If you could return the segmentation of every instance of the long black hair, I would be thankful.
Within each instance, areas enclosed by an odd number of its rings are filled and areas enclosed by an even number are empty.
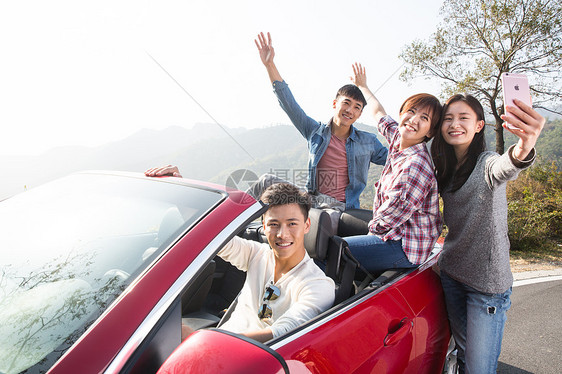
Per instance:
[[[442,193],[452,182],[451,189],[453,192],[462,187],[474,169],[479,155],[486,150],[484,131],[484,126],[481,131],[477,132],[469,146],[467,154],[464,160],[457,171],[457,165],[459,161],[456,157],[453,147],[445,141],[441,132],[442,123],[448,108],[452,104],[460,101],[466,103],[476,114],[478,121],[485,120],[483,107],[475,97],[465,94],[456,94],[449,98],[444,105],[440,125],[431,146],[431,152],[435,166],[439,192]]]

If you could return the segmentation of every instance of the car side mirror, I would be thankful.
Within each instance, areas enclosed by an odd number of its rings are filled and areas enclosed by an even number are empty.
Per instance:
[[[190,335],[172,354],[159,369],[158,374],[196,373],[201,374],[232,373],[251,373],[255,372],[276,374],[289,373],[288,366],[280,354],[269,347],[252,339],[226,331],[218,329],[198,330]]]

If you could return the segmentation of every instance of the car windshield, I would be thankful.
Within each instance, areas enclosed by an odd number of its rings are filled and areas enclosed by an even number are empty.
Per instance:
[[[146,178],[85,173],[73,175],[25,192],[0,203],[0,373],[19,373],[38,363],[54,363],[107,308],[110,304],[168,245],[175,237],[216,205],[224,196],[219,192]]]

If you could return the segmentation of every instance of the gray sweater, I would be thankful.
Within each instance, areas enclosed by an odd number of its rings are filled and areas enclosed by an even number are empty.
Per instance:
[[[508,237],[506,187],[507,181],[516,179],[520,171],[533,163],[535,156],[534,148],[524,162],[517,161],[511,156],[514,146],[501,156],[494,152],[482,152],[473,171],[462,187],[454,192],[445,190],[442,196],[444,204],[444,222],[448,227],[449,231],[445,239],[444,248],[439,260],[439,267],[452,278],[484,293],[503,293],[513,284],[513,277],[510,269],[509,256],[510,243]]]

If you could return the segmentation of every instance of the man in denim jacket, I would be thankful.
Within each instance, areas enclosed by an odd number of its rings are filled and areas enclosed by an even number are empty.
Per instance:
[[[327,125],[308,117],[295,100],[287,84],[282,78],[274,63],[274,51],[269,32],[266,39],[264,34],[260,33],[256,42],[262,62],[265,66],[277,97],[282,108],[287,114],[294,125],[307,140],[309,152],[307,190],[316,197],[315,206],[321,208],[331,208],[341,210],[359,207],[359,196],[366,186],[370,162],[384,166],[388,151],[378,140],[374,134],[355,129],[352,125],[360,116],[367,101],[357,86],[351,84],[341,87],[333,103],[334,115]],[[262,188],[267,188],[267,183],[254,192],[258,197]]]

